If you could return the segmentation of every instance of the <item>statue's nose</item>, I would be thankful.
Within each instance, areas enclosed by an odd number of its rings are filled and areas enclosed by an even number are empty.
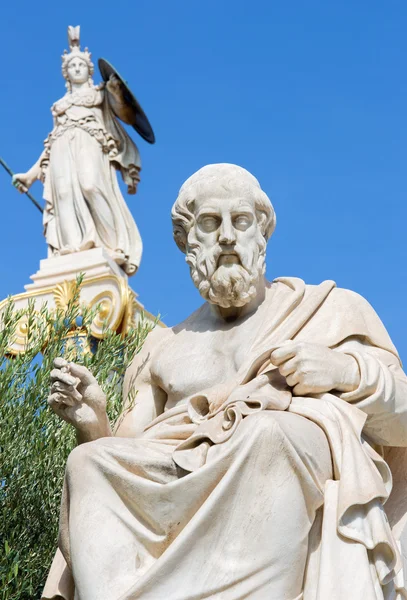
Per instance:
[[[219,236],[219,244],[234,245],[236,242],[236,237],[234,229],[232,223],[227,220],[224,220],[221,226]]]

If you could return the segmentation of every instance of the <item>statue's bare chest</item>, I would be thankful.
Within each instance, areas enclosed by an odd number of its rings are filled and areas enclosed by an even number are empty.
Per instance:
[[[196,331],[184,329],[168,338],[162,345],[152,360],[151,373],[156,383],[168,394],[168,407],[182,400],[193,394],[215,385],[226,381],[235,375],[246,358],[257,329],[256,325],[257,319],[252,318],[237,326],[226,327],[222,330],[210,330]]]

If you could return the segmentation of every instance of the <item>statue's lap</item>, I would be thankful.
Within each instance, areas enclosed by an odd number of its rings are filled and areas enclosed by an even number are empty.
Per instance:
[[[308,462],[312,456],[310,467],[322,485],[331,474],[331,455],[326,435],[320,427],[304,417],[285,411],[276,411],[268,410],[255,413],[244,418],[231,438],[222,444],[213,445],[209,450],[207,457],[207,463],[215,462],[219,458],[238,454],[243,447],[252,446],[258,451],[271,455],[281,453],[283,446],[288,444],[303,462]],[[111,461],[122,463],[139,475],[137,466],[142,466],[144,475],[150,473],[154,481],[166,483],[182,476],[172,458],[176,445],[175,440],[154,439],[141,437],[137,438],[107,437],[78,446],[72,452],[68,460],[67,469],[75,472],[79,468],[84,471],[87,465],[93,468],[99,466],[105,470]]]

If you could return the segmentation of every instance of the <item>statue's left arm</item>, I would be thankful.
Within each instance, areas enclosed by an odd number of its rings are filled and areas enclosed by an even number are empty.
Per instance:
[[[120,123],[118,119],[122,119],[125,123],[129,123],[130,116],[126,113],[129,109],[123,98],[121,84],[117,78],[111,77],[104,88],[99,90],[99,96],[103,98],[102,109],[105,127],[114,145],[109,153],[109,157],[115,165],[121,172],[123,180],[127,185],[127,190],[129,194],[135,194],[137,190],[137,186],[140,180],[141,161],[137,146]]]
[[[358,386],[352,390],[346,390],[340,394],[341,399],[356,406],[368,415],[363,432],[373,443],[390,446],[407,446],[407,378],[396,350],[381,320],[370,304],[362,297],[354,292],[338,289],[333,291],[337,294],[336,308],[338,315],[337,329],[344,332],[339,344],[335,345],[335,350],[344,353],[355,361],[358,367]]]
[[[134,117],[132,109],[125,100],[123,87],[117,76],[111,75],[109,79],[106,83],[106,87],[109,94],[109,101],[115,115],[121,119],[125,123],[131,123]]]
[[[363,432],[376,444],[392,446],[407,446],[407,378],[402,369],[398,355],[380,319],[367,301],[356,293],[336,288],[322,307],[310,320],[297,338],[286,342],[271,353],[271,361],[285,378],[295,396],[310,396],[329,392],[354,405],[368,415]]]
[[[389,351],[371,344],[368,339],[358,338],[348,338],[336,349],[353,357],[358,366],[360,379],[359,384],[353,391],[341,393],[340,397],[345,401],[353,404],[368,415],[364,429],[364,433],[375,443],[390,446],[407,446],[407,378],[401,367],[398,357]]]

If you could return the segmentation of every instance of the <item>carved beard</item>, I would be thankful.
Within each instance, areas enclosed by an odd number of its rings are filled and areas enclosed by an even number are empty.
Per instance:
[[[238,307],[243,306],[256,296],[257,291],[256,284],[265,271],[265,256],[266,242],[260,231],[255,245],[248,248],[235,244],[234,249],[241,263],[217,266],[219,257],[222,252],[222,246],[217,245],[209,251],[198,242],[193,234],[188,237],[188,251],[186,261],[190,267],[191,276],[195,285],[204,299],[223,308]]]

